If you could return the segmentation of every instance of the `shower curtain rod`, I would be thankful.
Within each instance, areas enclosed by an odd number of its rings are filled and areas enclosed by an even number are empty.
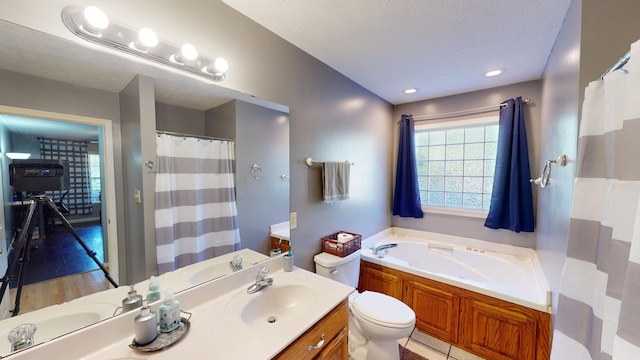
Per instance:
[[[623,68],[628,62],[630,59],[631,55],[631,51],[628,51],[624,56],[619,59],[616,63],[603,74],[601,75],[600,79],[602,80],[608,74],[617,70],[620,70],[626,73],[628,73]]]
[[[418,115],[413,117],[414,121],[421,121],[460,116],[481,113],[487,112],[495,110],[507,105],[503,103],[499,104],[482,107],[452,112],[436,114],[424,115]],[[523,99],[523,103],[527,104],[531,101],[528,99]]]
[[[190,134],[181,133],[165,131],[156,131],[156,134],[163,134],[182,137],[189,137],[208,140],[213,140],[228,141],[233,142],[236,140],[232,139],[224,138],[207,136]]]

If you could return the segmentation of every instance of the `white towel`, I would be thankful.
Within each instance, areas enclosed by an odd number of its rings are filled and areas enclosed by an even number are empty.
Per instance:
[[[323,199],[325,203],[332,203],[336,201],[349,199],[349,188],[350,166],[350,162],[324,162],[322,167],[323,189]]]

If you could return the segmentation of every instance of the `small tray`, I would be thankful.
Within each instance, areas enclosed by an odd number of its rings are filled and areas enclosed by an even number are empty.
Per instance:
[[[150,343],[143,346],[136,343],[134,339],[130,345],[129,343],[129,347],[135,350],[145,352],[152,352],[162,350],[174,344],[180,340],[188,331],[190,327],[190,322],[187,318],[181,317],[181,322],[180,326],[176,329],[168,333],[165,333],[158,331],[158,334],[155,340]]]

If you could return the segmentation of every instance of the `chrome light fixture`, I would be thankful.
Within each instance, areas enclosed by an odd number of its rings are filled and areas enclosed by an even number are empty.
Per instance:
[[[135,30],[109,20],[106,14],[93,5],[83,8],[75,6],[67,6],[62,11],[62,20],[68,30],[77,36],[87,41],[132,55],[159,64],[184,71],[212,81],[219,82],[224,80],[229,67],[228,62],[223,58],[218,58],[213,61],[198,53],[195,46],[188,43],[179,48],[159,39],[153,30],[146,28]]]

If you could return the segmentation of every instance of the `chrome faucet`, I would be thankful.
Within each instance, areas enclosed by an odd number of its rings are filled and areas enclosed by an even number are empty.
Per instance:
[[[273,284],[273,278],[265,278],[269,271],[267,267],[264,266],[260,268],[256,277],[256,282],[247,288],[247,293],[250,294],[256,293],[264,288]]]
[[[379,258],[383,258],[385,254],[386,253],[381,251],[387,249],[394,247],[396,247],[399,245],[396,243],[388,243],[390,244],[385,244],[379,245],[373,248],[373,254],[377,256]]]
[[[233,272],[244,269],[243,268],[242,261],[242,257],[239,255],[235,255],[229,263],[230,267],[231,268]]]

